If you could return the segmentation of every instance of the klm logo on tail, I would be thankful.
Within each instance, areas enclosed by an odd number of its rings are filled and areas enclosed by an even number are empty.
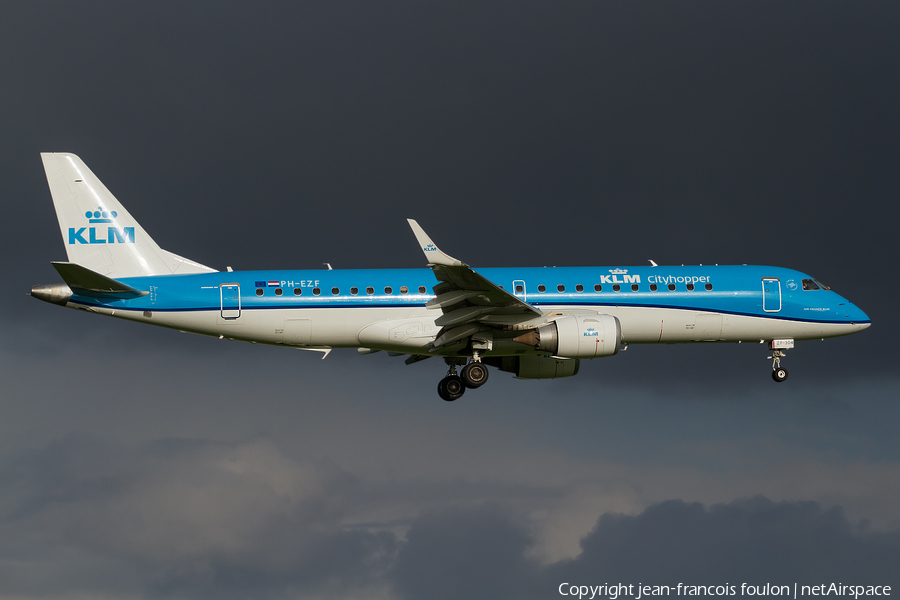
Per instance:
[[[72,227],[68,228],[68,244],[94,244],[135,243],[135,227],[130,227],[119,228],[114,226],[107,227],[105,233],[101,227],[92,226],[76,228]],[[113,223],[117,215],[116,211],[108,212],[98,206],[98,210],[85,212],[85,216],[90,224]]]

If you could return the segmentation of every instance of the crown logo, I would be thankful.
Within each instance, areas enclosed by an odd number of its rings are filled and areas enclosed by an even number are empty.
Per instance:
[[[612,274],[625,274],[629,271],[623,269],[617,268],[618,269],[613,269],[608,271]]]
[[[100,206],[97,211],[87,211],[84,216],[89,219],[89,223],[112,223],[117,216],[117,212],[115,211],[110,212],[106,211]]]
[[[436,251],[437,249],[435,245],[433,244],[429,244],[422,249],[425,251]]]

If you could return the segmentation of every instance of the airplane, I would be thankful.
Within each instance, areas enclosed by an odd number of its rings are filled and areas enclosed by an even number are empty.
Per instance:
[[[488,381],[488,365],[526,380],[576,376],[582,359],[611,357],[630,344],[766,343],[771,353],[773,380],[783,383],[789,374],[780,362],[797,341],[845,336],[868,328],[872,322],[863,311],[812,276],[788,268],[765,266],[658,266],[622,267],[474,268],[440,250],[414,219],[407,220],[429,265],[421,269],[337,269],[317,270],[219,271],[161,249],[78,156],[68,153],[41,153],[66,252],[68,262],[51,262],[64,282],[32,287],[31,295],[44,301],[84,311],[226,339],[329,353],[333,348],[356,348],[361,355],[380,351],[407,356],[406,364],[440,356],[449,368],[437,387],[440,398],[451,402]]]

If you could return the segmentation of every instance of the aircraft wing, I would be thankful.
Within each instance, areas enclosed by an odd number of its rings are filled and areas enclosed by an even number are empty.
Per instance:
[[[455,343],[487,328],[514,325],[541,317],[543,313],[487,279],[462,262],[442,252],[418,224],[415,220],[407,219],[431,267],[440,283],[433,288],[436,297],[427,303],[425,307],[442,310],[443,314],[435,320],[435,324],[442,327],[433,345],[435,349]]]

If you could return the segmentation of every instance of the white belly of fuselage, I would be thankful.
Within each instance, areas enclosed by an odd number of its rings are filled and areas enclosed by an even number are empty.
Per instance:
[[[165,311],[145,312],[93,308],[93,312],[176,329],[183,331],[234,340],[293,347],[362,347],[411,353],[426,352],[441,328],[433,323],[441,312],[420,307],[405,308],[335,308],[242,310],[237,318],[223,318],[220,311]],[[845,335],[859,331],[864,325],[816,323],[769,317],[738,315],[679,309],[632,307],[604,307],[599,312],[617,317],[621,323],[622,341],[626,343],[751,342],[775,339],[815,339]],[[545,306],[541,309],[548,315],[568,312],[572,308]]]

